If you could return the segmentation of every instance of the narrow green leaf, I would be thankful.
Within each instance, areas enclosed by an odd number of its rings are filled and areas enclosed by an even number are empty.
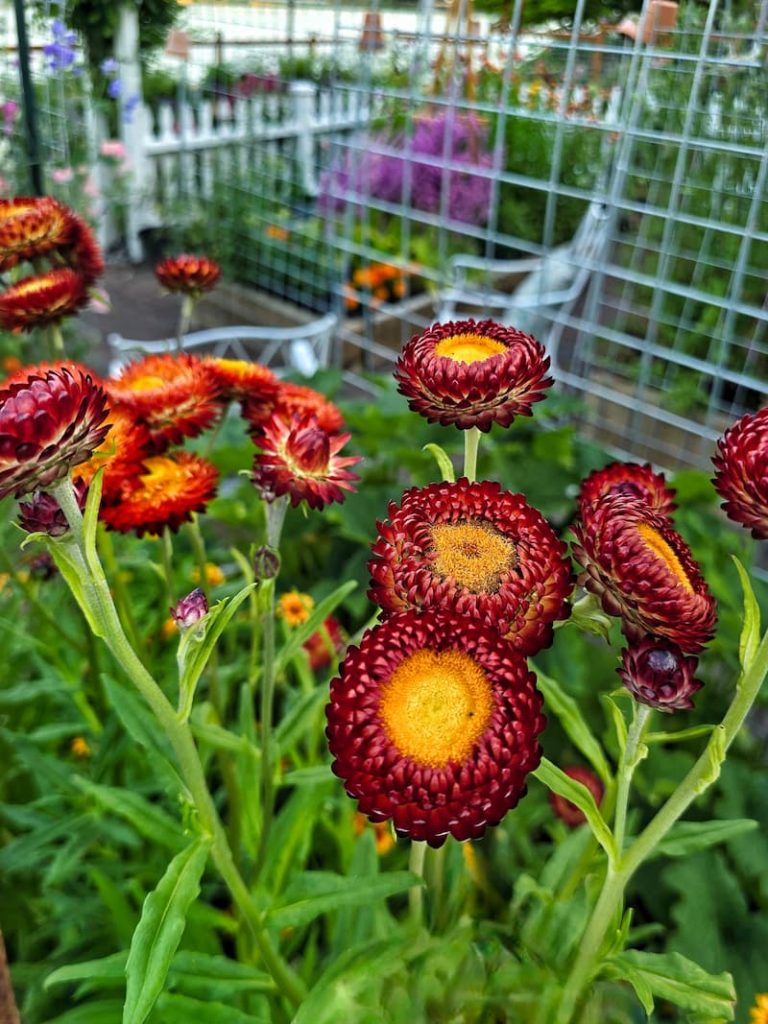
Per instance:
[[[632,950],[627,950],[609,959],[609,976],[629,981],[638,992],[638,983],[646,996],[650,993],[704,1017],[727,1021],[733,1020],[736,997],[732,976],[727,973],[712,975],[702,969],[699,965],[677,953],[656,954]]]
[[[127,956],[126,950],[101,958],[63,966],[58,968],[46,977],[43,983],[45,989],[59,984],[96,979],[112,980],[122,984],[124,981]]]
[[[331,781],[334,777],[331,772],[329,765],[321,765],[301,769],[297,769],[287,773],[282,780],[282,785],[297,786],[317,785]]]
[[[97,561],[96,546],[96,536],[98,525],[98,516],[102,493],[104,470],[103,465],[94,475],[89,485],[85,508],[83,516],[84,536],[84,549],[86,560],[92,569]]]
[[[145,900],[140,921],[133,936],[126,966],[127,991],[122,1020],[124,1024],[143,1024],[163,989],[168,971],[184,930],[187,911],[199,893],[201,879],[208,856],[211,840],[200,838],[174,857],[157,887]]]
[[[435,443],[428,443],[422,447],[422,450],[427,451],[435,458],[442,476],[443,481],[453,483],[455,482],[455,471],[451,459],[442,447]]]
[[[46,1024],[115,1024],[119,1020],[122,1007],[122,999],[110,999],[86,1004],[67,1011],[62,1015],[47,1020]]]
[[[601,694],[601,700],[613,723],[616,734],[619,750],[623,753],[626,747],[628,732],[626,722],[620,708],[610,694]]]
[[[244,1012],[224,1003],[207,999],[201,1001],[184,995],[165,993],[158,999],[156,1012],[151,1019],[152,1024],[190,1024],[195,1021],[211,1024],[272,1024],[269,1015],[260,1014],[256,1015]]]
[[[747,572],[737,557],[732,556],[739,575],[744,596],[744,613],[739,645],[740,664],[745,673],[751,663],[759,646],[761,625],[760,618],[760,610]]]
[[[725,740],[726,736],[724,726],[721,724],[715,727],[705,750],[707,770],[695,788],[696,794],[701,794],[718,779],[727,753]]]
[[[568,736],[576,747],[589,762],[606,785],[611,782],[611,771],[600,745],[592,733],[575,700],[564,691],[558,682],[534,667],[538,686],[543,694],[546,705],[558,718]]]
[[[752,819],[733,819],[724,821],[715,820],[700,822],[677,822],[653,851],[653,856],[662,855],[674,857],[679,856],[687,856],[714,845],[727,841],[756,829],[759,823]]]
[[[293,630],[290,637],[277,654],[275,662],[277,672],[282,671],[309,638],[357,586],[357,582],[353,580],[348,580],[325,598],[319,602],[306,622]]]
[[[185,845],[186,841],[180,825],[156,804],[152,804],[135,791],[97,784],[81,776],[74,776],[75,785],[87,792],[104,810],[123,818],[132,824],[138,834],[175,852],[179,850]]]
[[[580,783],[570,777],[546,758],[543,758],[538,768],[533,772],[534,776],[552,791],[570,801],[582,810],[597,841],[603,848],[612,862],[616,861],[616,851],[614,839],[590,791]]]
[[[663,732],[654,732],[646,735],[645,739],[648,744],[657,743],[666,743],[687,741],[687,740],[711,734],[715,726],[711,725],[702,725],[677,731]]]
[[[346,907],[365,905],[424,884],[423,880],[411,872],[399,871],[375,877],[367,876],[362,878],[346,877],[326,872],[305,872],[284,892],[285,905],[274,908],[267,916],[266,923],[275,928],[299,927],[307,924],[323,913]]]
[[[98,637],[104,637],[104,628],[99,618],[92,609],[84,588],[83,581],[87,574],[87,570],[79,550],[71,537],[71,533],[67,533],[61,538],[55,540],[45,535],[43,539],[44,543],[82,612],[93,634]]]
[[[313,691],[302,695],[285,715],[277,726],[274,733],[276,742],[285,750],[289,750],[311,727],[316,717],[321,704],[328,700],[328,686],[318,686]]]

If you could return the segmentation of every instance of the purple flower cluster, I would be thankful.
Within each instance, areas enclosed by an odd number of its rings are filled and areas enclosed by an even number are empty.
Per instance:
[[[405,204],[428,213],[440,213],[446,196],[448,218],[452,220],[481,226],[487,221],[490,209],[492,181],[490,176],[472,172],[476,169],[490,170],[494,159],[488,148],[487,130],[475,115],[451,112],[430,116],[422,115],[415,119],[411,137],[378,135],[372,138],[370,147],[363,146],[360,154],[348,152],[344,161],[324,174],[320,182],[319,206],[326,211],[340,212],[348,201],[356,201],[363,197],[372,197],[397,205]],[[374,150],[384,148],[401,152],[378,153]]]
[[[74,32],[68,31],[65,24],[59,19],[54,19],[51,24],[51,29],[53,36],[53,42],[45,45],[42,52],[48,59],[48,68],[52,71],[68,70],[75,62],[75,52],[76,36]]]

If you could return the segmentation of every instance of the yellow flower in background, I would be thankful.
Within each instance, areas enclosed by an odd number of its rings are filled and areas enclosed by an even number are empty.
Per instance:
[[[355,812],[353,820],[354,835],[361,836],[367,828],[373,828],[375,835],[375,844],[377,855],[381,857],[386,855],[395,846],[396,841],[388,821],[375,823],[370,821],[365,815],[359,812]]]
[[[164,640],[170,639],[178,632],[178,628],[173,618],[169,616],[164,622],[161,628],[161,634]]]
[[[768,1024],[768,993],[756,994],[756,1002],[754,1007],[750,1009],[750,1024]]]
[[[91,754],[91,749],[86,739],[80,735],[73,738],[71,745],[71,751],[74,756],[80,759],[88,758]]]
[[[283,594],[278,601],[277,608],[277,615],[285,620],[286,624],[290,626],[298,626],[307,621],[315,603],[311,596],[294,590]]]
[[[211,587],[221,585],[225,580],[225,576],[221,568],[213,563],[207,562],[205,568],[206,584]],[[193,582],[199,584],[200,580],[200,571],[199,567],[193,567],[191,574],[191,578]]]

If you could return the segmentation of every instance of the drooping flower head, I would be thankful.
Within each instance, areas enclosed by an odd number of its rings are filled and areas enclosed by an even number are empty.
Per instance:
[[[555,814],[570,828],[574,828],[586,822],[586,818],[583,812],[577,805],[556,793],[549,791],[549,802]],[[583,766],[571,766],[563,769],[566,775],[585,786],[590,791],[599,807],[604,793],[603,784],[593,772]]]
[[[306,386],[288,383],[280,383],[276,394],[265,398],[257,392],[243,396],[242,413],[255,433],[259,434],[267,422],[274,416],[280,417],[284,422],[289,423],[296,417],[303,417],[311,414],[317,417],[318,425],[329,434],[339,433],[343,429],[344,421],[340,410],[322,394]]]
[[[27,332],[35,328],[57,323],[65,317],[74,314],[88,302],[87,286],[84,278],[77,272],[67,267],[61,267],[44,273],[23,278],[0,294],[0,326],[14,333]]]
[[[686,657],[681,649],[675,644],[649,635],[638,643],[631,645],[622,651],[622,663],[617,671],[627,689],[638,702],[664,712],[693,709],[694,705],[692,696],[704,685],[694,677],[698,662],[697,657]]]
[[[269,498],[288,494],[294,507],[305,499],[311,508],[318,509],[333,501],[343,502],[347,491],[354,491],[353,482],[359,478],[347,468],[361,461],[360,457],[347,456],[341,457],[338,453],[350,438],[349,434],[332,435],[321,428],[316,417],[311,414],[288,424],[279,416],[273,416],[256,440],[261,450],[255,457],[252,481]]]
[[[454,424],[461,429],[475,427],[487,432],[495,421],[506,428],[517,416],[532,416],[531,406],[545,397],[544,391],[553,383],[546,375],[549,365],[543,346],[531,336],[489,320],[478,322],[467,320],[434,325],[422,334],[414,336],[405,346],[396,366],[395,377],[399,384],[399,391],[408,398],[410,408],[428,420],[446,425]]]
[[[0,499],[10,494],[21,497],[35,490],[46,490],[66,476],[70,468],[86,460],[102,442],[107,430],[104,421],[107,414],[106,396],[88,375],[74,374],[64,370],[47,372],[43,377],[32,376],[26,382],[13,384],[0,390]]]
[[[489,625],[454,615],[406,612],[366,632],[359,647],[351,647],[331,688],[327,732],[335,774],[344,780],[346,791],[373,821],[392,819],[398,835],[440,846],[449,834],[460,840],[481,837],[489,825],[497,825],[526,792],[526,776],[541,760],[538,739],[546,724],[534,678],[522,656]]]
[[[756,539],[768,539],[768,406],[753,414],[747,414],[729,428],[718,442],[718,451],[712,460],[716,469],[714,485],[718,493],[724,500],[723,507],[728,517],[748,528]]]
[[[185,437],[195,437],[213,424],[221,413],[221,406],[217,399],[217,387],[203,362],[190,354],[148,356],[127,366],[117,380],[108,382],[107,387],[113,401],[125,406],[135,418],[147,425],[155,452],[164,451],[169,445],[181,443]]]
[[[498,483],[485,481],[472,483],[463,478],[454,483],[440,483],[406,491],[399,507],[393,503],[389,506],[389,521],[377,523],[379,536],[372,549],[374,557],[368,565],[372,576],[371,600],[380,605],[386,614],[407,610],[450,610],[492,625],[522,653],[529,656],[552,642],[552,623],[567,616],[566,600],[574,584],[565,544],[558,539],[542,515],[525,501],[523,496],[503,491]]]
[[[19,197],[0,200],[0,271],[9,270],[22,260],[36,259],[71,243],[74,235],[75,219],[71,211],[56,199],[47,197]]]
[[[30,501],[26,502],[20,502],[18,522],[20,527],[28,533],[46,533],[52,537],[60,537],[69,531],[70,527],[67,519],[56,498],[48,492],[39,491],[34,493]],[[74,492],[80,510],[84,511],[88,490],[87,485],[82,481],[75,481],[74,486]]]
[[[599,597],[606,614],[622,617],[623,631],[630,641],[642,639],[647,634],[665,638],[679,645],[686,653],[697,653],[713,636],[716,623],[715,601],[687,545],[668,520],[637,499],[618,494],[605,497],[592,511],[589,518],[574,525],[574,555],[584,568],[578,582]]]
[[[234,401],[247,400],[269,402],[274,399],[281,385],[278,379],[272,371],[258,363],[242,360],[215,358],[203,359],[203,364],[210,372],[216,385],[218,397],[223,401]]]
[[[180,450],[172,455],[157,455],[144,460],[144,472],[138,477],[124,479],[118,492],[111,501],[101,504],[100,517],[111,529],[122,532],[135,532],[139,537],[145,534],[160,535],[165,528],[175,531],[196,512],[202,512],[215,495],[219,475],[216,467],[201,457]]]
[[[579,497],[579,514],[584,519],[601,499],[610,494],[621,494],[639,499],[660,515],[670,516],[676,508],[674,501],[675,491],[667,486],[663,473],[656,473],[649,464],[615,462],[605,467],[594,471],[582,482]]]
[[[155,273],[161,285],[170,292],[178,292],[197,297],[213,288],[219,280],[221,273],[218,263],[208,257],[182,254],[162,260],[155,268]]]

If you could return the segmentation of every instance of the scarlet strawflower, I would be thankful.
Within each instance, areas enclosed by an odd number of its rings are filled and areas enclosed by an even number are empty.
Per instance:
[[[103,382],[93,369],[77,361],[65,359],[51,362],[45,361],[21,366],[8,376],[2,385],[7,388],[16,383],[25,383],[30,377],[35,376],[43,377],[51,370],[59,371],[64,369],[68,370],[71,375],[76,377],[80,374],[90,377],[94,384],[103,387]]]
[[[104,271],[104,259],[100,248],[89,226],[79,217],[73,215],[73,232],[71,243],[64,253],[64,257],[70,266],[82,276],[88,286],[92,285]]]
[[[221,276],[221,269],[215,261],[205,256],[182,254],[162,260],[155,268],[155,273],[161,285],[171,292],[179,292],[198,297],[204,292],[209,291],[215,286]]]
[[[555,814],[571,829],[585,823],[586,818],[583,812],[577,805],[556,793],[549,791],[549,802]],[[580,766],[572,766],[564,769],[566,775],[584,785],[590,791],[599,807],[605,790],[599,778],[590,770]]]
[[[32,376],[26,382],[13,384],[0,390],[0,499],[12,493],[19,498],[35,490],[46,490],[66,476],[70,468],[86,460],[102,441],[108,429],[102,424],[107,414],[106,396],[87,374],[74,375],[65,369],[46,373],[43,377]]]
[[[598,597],[605,612],[622,618],[624,634],[632,641],[643,639],[647,634],[665,638],[679,645],[686,653],[697,653],[713,636],[716,623],[716,606],[705,581],[686,543],[667,519],[636,499],[621,495],[612,495],[603,499],[592,511],[589,517],[575,525],[574,555],[585,569],[577,581]]]
[[[117,380],[108,382],[106,386],[112,400],[125,406],[132,416],[146,425],[150,433],[154,450],[162,453],[169,445],[181,443],[185,437],[195,437],[213,424],[221,413],[221,406],[217,399],[217,388],[209,371],[200,360],[193,356],[184,354],[149,356],[128,365]]]
[[[537,738],[547,723],[541,712],[541,698],[523,657],[489,625],[454,615],[409,612],[395,616],[364,634],[360,647],[351,647],[331,688],[327,731],[335,774],[344,780],[346,790],[373,822],[392,818],[397,834],[440,847],[449,834],[460,840],[481,837],[489,825],[496,825],[526,792],[526,775],[538,766],[541,754]]]
[[[50,270],[45,273],[24,278],[13,285],[0,295],[0,327],[18,333],[58,322],[65,317],[71,315],[84,306],[88,300],[85,279],[74,270],[65,267]]]
[[[35,259],[71,243],[74,235],[75,217],[68,208],[52,197],[17,197],[9,199],[0,199],[0,271],[10,269],[22,260]]]
[[[524,497],[502,490],[498,483],[486,481],[471,483],[463,477],[454,483],[445,482],[408,490],[403,496],[400,507],[391,502],[388,521],[377,523],[379,536],[372,548],[370,599],[381,606],[385,614],[407,610],[450,610],[492,625],[522,653],[528,656],[552,643],[552,623],[568,615],[566,600],[574,585],[566,548],[539,512],[527,504]]]
[[[262,397],[257,393],[243,397],[242,413],[255,432],[259,433],[273,416],[278,416],[287,423],[291,423],[295,416],[302,417],[310,414],[317,417],[318,425],[329,434],[339,433],[344,425],[343,417],[338,407],[312,388],[297,384],[281,383],[274,397]]]
[[[271,401],[276,395],[281,385],[278,379],[272,371],[258,363],[242,360],[215,358],[208,358],[203,361],[204,366],[209,370],[216,385],[218,397],[224,401],[236,400]]]
[[[218,470],[204,458],[180,450],[172,455],[157,455],[144,460],[145,472],[138,477],[124,479],[111,501],[101,505],[100,516],[110,529],[122,532],[134,531],[139,537],[147,533],[159,536],[166,527],[175,531],[182,523],[191,519],[193,513],[202,511],[215,496],[218,479]]]
[[[716,469],[714,485],[718,493],[724,500],[723,507],[728,517],[748,528],[756,539],[768,539],[768,406],[753,414],[747,414],[729,428],[718,442],[718,451],[712,460]]]
[[[461,429],[475,427],[487,432],[495,421],[506,428],[516,416],[532,416],[531,406],[545,397],[544,393],[553,380],[545,375],[550,366],[542,345],[533,337],[490,320],[482,321],[467,320],[434,325],[422,334],[414,336],[405,346],[396,366],[395,377],[399,384],[399,391],[409,399],[409,407],[430,421],[445,425],[454,424]]]
[[[289,494],[292,505],[296,506],[305,499],[311,508],[320,508],[333,501],[344,502],[345,492],[354,490],[352,482],[359,478],[346,468],[361,461],[360,457],[342,456],[337,454],[350,438],[349,434],[331,435],[321,428],[316,417],[310,415],[289,424],[276,415],[265,426],[257,441],[262,452],[255,457],[252,481],[269,498]]]
[[[611,494],[621,494],[639,499],[661,515],[670,516],[676,508],[674,501],[675,491],[667,486],[663,473],[656,473],[649,464],[626,463],[616,462],[601,469],[593,471],[581,484],[579,499],[579,513],[582,518],[588,515],[593,507],[605,496]]]
[[[692,696],[704,685],[693,677],[698,663],[697,657],[687,657],[676,644],[656,637],[648,636],[638,643],[631,645],[622,652],[622,664],[617,671],[624,684],[638,702],[659,710],[670,713],[676,710],[688,710],[694,707]]]

